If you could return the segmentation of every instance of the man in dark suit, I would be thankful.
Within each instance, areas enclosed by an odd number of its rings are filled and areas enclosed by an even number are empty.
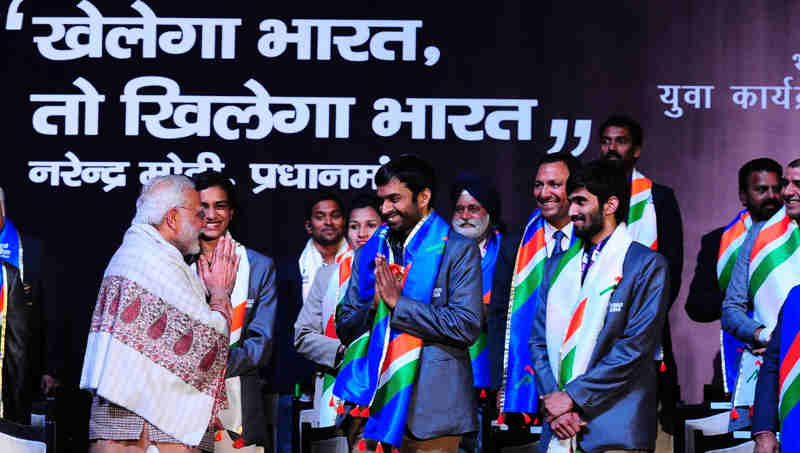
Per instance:
[[[558,439],[569,439],[573,448],[591,452],[652,450],[655,445],[657,423],[656,402],[656,371],[651,362],[664,326],[669,295],[669,272],[665,257],[634,241],[624,224],[628,205],[625,175],[615,166],[599,161],[588,165],[571,177],[568,186],[571,218],[576,234],[582,239],[565,253],[547,260],[530,343],[536,378],[547,423],[540,442],[540,451],[560,451]],[[561,287],[574,297],[562,298]],[[572,348],[577,337],[577,353]]]
[[[668,312],[680,291],[683,262],[683,243],[682,222],[679,207],[672,188],[650,181],[652,200],[655,210],[657,237],[657,251],[665,257],[669,266],[670,286]],[[624,170],[629,181],[633,181],[634,173],[638,173],[635,168],[643,147],[643,131],[639,123],[630,117],[615,114],[605,121],[598,130],[601,148],[601,154],[604,159],[618,162]],[[659,370],[659,401],[661,405],[661,420],[664,430],[669,433],[673,432],[673,414],[676,404],[680,397],[677,379],[677,371],[672,346],[668,316],[662,336],[661,343],[662,356],[654,364]],[[641,237],[634,233],[634,240],[644,243]],[[633,227],[629,218],[629,227]]]
[[[30,424],[31,410],[31,393],[29,378],[29,356],[28,349],[30,336],[29,321],[29,309],[26,305],[25,298],[19,271],[16,267],[0,260],[0,289],[3,293],[0,297],[0,311],[4,315],[0,321],[0,328],[2,351],[2,379],[0,383],[2,418],[24,425]],[[4,295],[6,300],[1,300]]]
[[[481,280],[480,253],[475,242],[450,229],[428,304],[402,295],[402,285],[391,276],[387,262],[389,258],[378,255],[375,260],[375,300],[382,299],[391,310],[390,327],[422,339],[418,371],[412,390],[401,451],[406,452],[438,451],[456,453],[462,434],[477,431],[476,402],[472,388],[472,374],[468,348],[479,337],[481,322]],[[382,199],[381,216],[391,229],[386,238],[396,265],[406,266],[406,241],[418,226],[438,216],[432,209],[436,188],[434,170],[429,164],[414,156],[404,155],[379,168],[375,178],[378,196]],[[363,301],[359,294],[359,259],[367,245],[356,251],[350,284],[346,298],[339,307],[336,320],[338,337],[347,345],[369,328],[375,312],[371,298]],[[436,253],[432,248],[417,253]]]
[[[226,383],[230,406],[220,417],[224,424],[230,425],[231,421],[240,426],[225,426],[231,431],[242,434],[238,447],[251,445],[266,446],[268,441],[266,430],[267,425],[265,401],[265,381],[261,376],[263,368],[269,363],[273,350],[276,307],[276,274],[273,260],[253,250],[237,244],[237,254],[245,253],[240,258],[236,284],[231,300],[234,312],[230,335],[239,339],[230,349],[226,374]],[[238,206],[235,186],[221,173],[210,171],[193,176],[206,218],[206,226],[202,231],[200,239],[202,254],[210,259],[220,238],[229,236],[232,223],[241,210]],[[231,439],[228,433],[223,432],[223,439],[217,442],[215,451],[232,451],[235,439]]]

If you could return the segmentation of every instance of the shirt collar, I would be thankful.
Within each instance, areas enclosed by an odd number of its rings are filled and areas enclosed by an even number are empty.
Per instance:
[[[553,235],[558,229],[556,228],[547,221],[545,221],[544,230],[545,228],[545,238],[546,242],[550,242],[554,239]],[[573,225],[571,221],[566,225],[560,229],[569,243],[571,242],[573,231]]]

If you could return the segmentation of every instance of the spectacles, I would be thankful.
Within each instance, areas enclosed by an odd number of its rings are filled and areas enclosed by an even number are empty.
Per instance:
[[[205,220],[205,211],[203,208],[199,208],[201,209],[196,213],[196,217],[197,217],[201,220]],[[190,208],[182,206],[176,206],[177,209],[184,209],[189,211],[193,211]]]

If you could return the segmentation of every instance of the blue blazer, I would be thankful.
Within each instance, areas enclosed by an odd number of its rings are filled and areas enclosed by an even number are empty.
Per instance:
[[[272,355],[274,342],[274,327],[276,315],[277,297],[276,272],[272,259],[248,248],[246,252],[250,267],[248,298],[254,302],[246,309],[242,335],[242,346],[230,349],[226,377],[240,376],[242,389],[243,435],[246,444],[266,445],[266,408],[264,402],[266,382],[260,372],[270,361]]]
[[[468,349],[480,334],[482,315],[482,289],[480,253],[474,241],[450,230],[441,264],[435,282],[434,296],[429,305],[401,296],[392,313],[391,327],[422,338],[424,342],[420,358],[420,366],[411,399],[407,428],[415,438],[426,439],[477,431],[477,400],[473,387],[472,369]],[[336,319],[337,334],[344,344],[348,344],[371,327],[372,314],[371,301],[362,304],[358,292],[358,250],[355,257],[346,299],[339,308]]]
[[[586,372],[566,385],[565,390],[573,400],[580,416],[587,424],[578,436],[579,447],[585,452],[599,452],[611,449],[634,450],[654,450],[657,431],[657,379],[653,359],[664,326],[670,294],[669,271],[664,256],[634,242],[626,254],[623,264],[623,277],[610,299],[609,305],[621,303],[621,311],[608,313]],[[551,279],[558,260],[548,259],[545,265],[545,275],[539,297],[530,344],[537,386],[540,394],[545,395],[559,390],[549,362],[545,333],[547,296]],[[545,422],[538,451],[544,453],[553,435],[549,425]]]

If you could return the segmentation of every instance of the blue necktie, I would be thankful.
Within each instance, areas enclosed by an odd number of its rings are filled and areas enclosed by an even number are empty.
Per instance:
[[[553,250],[552,255],[553,257],[558,256],[564,253],[562,246],[562,240],[566,235],[562,231],[558,230],[552,235],[555,241]]]

